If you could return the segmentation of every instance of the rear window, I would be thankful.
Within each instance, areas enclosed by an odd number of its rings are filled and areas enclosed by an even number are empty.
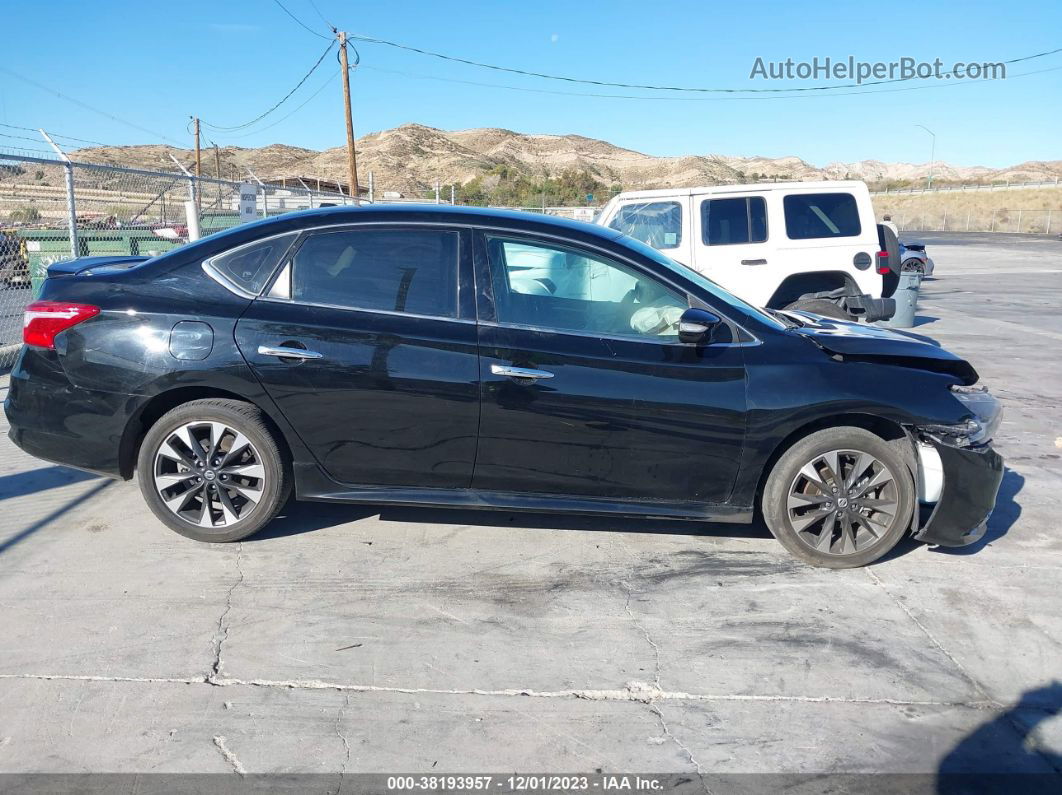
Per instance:
[[[300,301],[367,311],[378,310],[450,318],[457,316],[458,260],[459,234],[451,231],[406,228],[384,229],[366,228],[317,233],[310,236],[293,257],[293,299]]]
[[[215,257],[209,261],[209,265],[224,278],[243,290],[256,295],[259,294],[281,259],[287,252],[298,233],[291,233],[244,245]]]
[[[610,228],[617,230],[656,249],[668,249],[678,247],[682,239],[682,212],[680,204],[676,202],[647,202],[623,204],[609,224]]]
[[[855,197],[846,193],[826,193],[824,194],[797,194],[785,196],[783,201],[787,236],[791,239],[837,238],[857,236],[862,232]]]
[[[765,200],[761,197],[737,197],[733,198],[708,199],[701,202],[701,223],[703,243],[708,246],[757,243],[765,242],[767,238],[767,221]]]

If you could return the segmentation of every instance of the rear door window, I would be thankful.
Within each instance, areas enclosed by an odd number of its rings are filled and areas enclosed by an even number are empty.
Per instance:
[[[766,202],[761,196],[710,199],[701,202],[701,218],[702,240],[705,245],[711,246],[756,243],[761,243],[767,240]]]
[[[621,205],[613,218],[608,226],[657,249],[669,249],[678,247],[682,240],[682,208],[678,202],[666,201],[662,202],[652,202],[630,203]]]
[[[823,194],[794,194],[785,196],[783,202],[787,237],[796,240],[822,238],[856,237],[862,232],[856,200],[853,195],[845,193],[825,193]]]
[[[457,317],[458,255],[459,236],[457,232],[422,229],[353,229],[314,233],[305,240],[292,259],[291,296],[296,301],[364,310],[378,310],[450,318]]]

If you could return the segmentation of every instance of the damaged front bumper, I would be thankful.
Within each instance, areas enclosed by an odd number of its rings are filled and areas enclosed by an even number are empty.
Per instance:
[[[868,323],[892,318],[896,311],[896,301],[892,298],[874,298],[868,294],[861,294],[853,291],[853,287],[843,287],[838,289],[811,294],[808,298],[826,299],[834,302],[854,321],[861,320]]]
[[[915,538],[930,544],[945,546],[963,546],[979,540],[986,531],[988,518],[994,507],[1004,472],[1003,458],[988,445],[963,448],[952,446],[933,439],[928,439],[940,459],[943,483],[939,497],[929,519],[915,534]]]
[[[852,317],[867,322],[872,322],[891,319],[896,311],[896,301],[892,298],[873,298],[867,294],[843,296],[841,307]]]

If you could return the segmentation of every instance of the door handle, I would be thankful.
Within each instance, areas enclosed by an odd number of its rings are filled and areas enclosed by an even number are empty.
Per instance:
[[[273,356],[281,358],[286,358],[308,360],[314,360],[323,358],[322,354],[314,351],[286,346],[272,346],[260,345],[258,348],[258,355]]]
[[[491,364],[491,370],[492,374],[510,377],[520,379],[528,379],[532,380],[553,378],[554,374],[548,371],[524,368],[507,365]]]
[[[741,264],[744,265],[754,266],[757,265],[767,265],[767,260],[762,258],[760,259],[745,259],[741,260]]]

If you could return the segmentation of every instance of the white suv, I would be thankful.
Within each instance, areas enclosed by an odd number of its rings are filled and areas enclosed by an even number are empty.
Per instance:
[[[896,309],[894,299],[882,297],[883,276],[889,269],[888,255],[881,248],[868,188],[860,181],[832,181],[828,182],[772,183],[622,192],[604,206],[595,223],[613,228],[656,248],[673,259],[705,275],[753,305],[775,309],[795,309],[843,319],[872,321],[890,318]]]

